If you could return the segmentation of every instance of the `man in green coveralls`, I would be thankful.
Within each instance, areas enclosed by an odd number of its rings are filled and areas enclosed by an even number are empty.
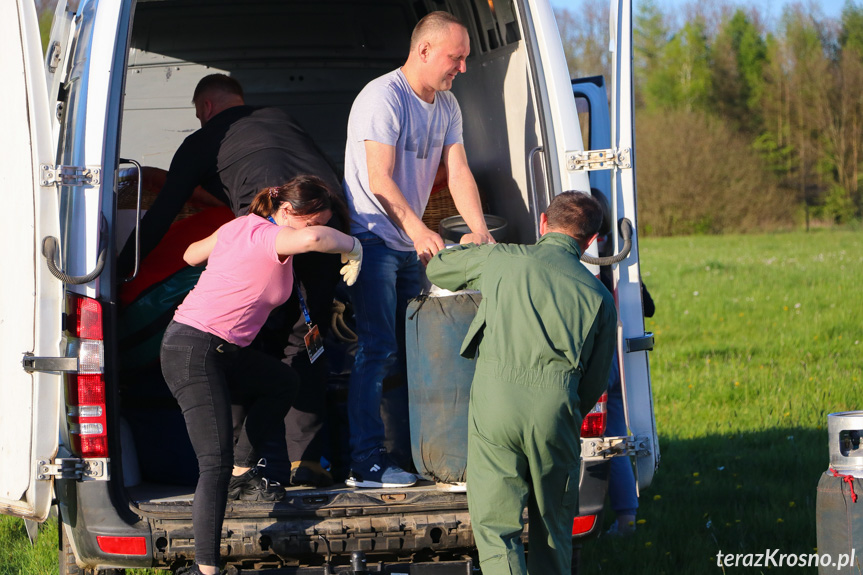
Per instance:
[[[437,253],[426,268],[431,282],[448,290],[477,289],[484,296],[462,346],[461,355],[477,360],[470,398],[467,473],[469,510],[483,575],[568,575],[571,571],[571,527],[578,508],[581,422],[606,388],[615,342],[617,316],[613,296],[580,262],[580,256],[595,239],[603,217],[600,205],[589,194],[568,191],[554,198],[540,222],[541,239],[534,245],[495,244],[464,244],[475,239],[469,234],[460,245]],[[525,504],[529,514],[529,551],[527,563],[521,539]]]

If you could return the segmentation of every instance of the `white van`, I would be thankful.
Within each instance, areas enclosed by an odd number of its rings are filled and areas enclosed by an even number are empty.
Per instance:
[[[453,88],[463,111],[466,154],[490,212],[508,221],[509,241],[531,243],[537,239],[539,215],[553,196],[565,190],[598,188],[609,198],[615,222],[637,224],[631,59],[631,0],[612,0],[610,29],[614,58],[610,111],[603,81],[571,82],[550,0],[59,0],[46,55],[42,53],[33,0],[0,1],[0,49],[3,77],[0,188],[6,200],[0,219],[0,240],[9,277],[0,286],[0,511],[43,522],[55,502],[60,510],[60,574],[117,572],[136,567],[175,568],[195,560],[191,518],[192,487],[147,478],[148,472],[180,464],[170,453],[185,431],[171,437],[178,410],[160,408],[145,416],[148,398],[135,394],[128,380],[137,370],[120,333],[120,286],[115,259],[129,229],[118,201],[118,172],[141,164],[165,168],[184,137],[198,127],[190,97],[199,78],[218,71],[237,77],[246,89],[247,104],[284,107],[300,122],[337,165],[343,158],[347,118],[354,96],[370,80],[403,64],[411,30],[420,17],[432,10],[449,10],[468,24],[472,54]],[[230,502],[221,539],[224,559],[244,569],[288,573],[353,573],[365,554],[370,572],[425,574],[475,573],[475,551],[464,491],[430,483],[416,488],[373,490],[289,488],[284,502]],[[612,270],[620,317],[619,344],[630,436],[602,437],[604,405],[596,407],[598,436],[584,438],[580,510],[572,535],[578,540],[598,533],[606,493],[608,458],[617,454],[633,456],[641,489],[650,484],[659,459],[647,356],[653,342],[643,323],[637,234]],[[616,251],[624,250],[629,227],[623,223],[612,232]],[[591,143],[584,146],[576,101],[582,102]],[[143,454],[165,452],[155,464]]]

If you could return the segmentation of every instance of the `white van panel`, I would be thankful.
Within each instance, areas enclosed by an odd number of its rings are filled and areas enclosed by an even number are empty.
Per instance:
[[[46,83],[48,90],[48,100],[49,110],[56,110],[57,100],[60,90],[60,86],[65,79],[66,65],[72,43],[70,39],[74,25],[74,11],[70,11],[67,0],[58,0],[56,6],[50,34],[50,40],[46,48],[45,65]],[[56,150],[59,131],[59,120],[56,114],[50,114],[52,132],[54,136],[52,147]]]
[[[79,148],[76,164],[102,167],[102,186],[83,186],[74,191],[73,225],[89,232],[83,235],[70,234],[67,265],[71,275],[86,275],[96,268],[99,254],[105,248],[99,235],[103,228],[101,224],[101,194],[103,189],[111,189],[113,182],[113,166],[102,166],[105,153],[106,129],[108,114],[109,91],[114,74],[124,74],[123,70],[113,70],[122,0],[91,0],[80,12],[94,11],[93,24],[88,37],[78,39],[79,46],[78,63],[81,94],[86,96],[85,111],[83,120],[86,124],[83,134],[83,149]],[[82,293],[90,297],[97,297],[96,285],[97,279],[90,283]]]
[[[112,71],[121,0],[98,0],[99,9],[96,13],[94,30],[89,51],[89,63],[87,87],[88,91],[87,105],[86,109],[88,124],[85,134],[85,161],[89,164],[98,164],[102,162],[104,138],[104,126],[107,116],[108,91],[113,73],[123,73],[123,70]]]
[[[622,326],[622,352],[621,379],[625,400],[627,423],[633,435],[647,437],[650,453],[635,458],[637,483],[640,489],[650,485],[659,461],[659,447],[654,413],[647,351],[627,352],[626,339],[645,336],[638,250],[638,234],[633,232],[631,254],[614,269],[615,283],[619,315]],[[613,96],[612,119],[612,144],[614,149],[631,149],[631,169],[614,170],[612,181],[614,191],[612,208],[616,221],[627,217],[637,230],[635,132],[633,117],[632,50],[632,0],[619,0],[611,6],[611,35],[618,48],[614,58],[612,85]],[[620,251],[619,238],[615,234],[615,254]]]
[[[63,202],[64,226],[65,272],[73,276],[84,276],[96,269],[98,257],[105,246],[100,236],[104,230],[101,213],[101,194],[103,189],[111,190],[114,180],[114,166],[102,166],[105,154],[106,128],[110,123],[108,116],[109,92],[114,74],[124,74],[123,70],[113,70],[122,0],[84,0],[79,9],[81,27],[76,30],[75,46],[68,76],[69,94],[65,122],[66,136],[60,161],[68,165],[95,167],[102,169],[100,185],[83,185],[64,187]],[[79,293],[96,298],[99,278],[75,290]]]
[[[144,165],[168,169],[174,153],[185,138],[201,127],[191,101],[194,90],[200,79],[209,74],[224,73],[228,71],[201,65],[185,63],[169,65],[130,66],[126,81],[126,96],[124,101],[123,130],[121,141],[121,157],[136,159]],[[129,61],[140,60],[140,51],[133,49]]]
[[[24,372],[22,361],[25,354],[40,356],[57,356],[60,348],[60,309],[62,284],[48,275],[40,250],[42,236],[57,233],[56,189],[39,187],[39,163],[54,164],[46,85],[35,6],[31,0],[0,3],[0,52],[3,56],[5,80],[1,87],[0,126],[3,136],[0,152],[0,190],[4,195],[4,208],[0,212],[0,245],[4,246],[3,264],[8,274],[7,280],[0,283],[0,452],[0,512],[41,520],[46,519],[52,497],[52,481],[36,479],[37,460],[52,461],[57,451],[62,393],[61,376],[54,374]]]
[[[576,190],[590,193],[590,186],[588,177],[586,172],[567,172],[563,160],[565,152],[584,149],[575,103],[572,94],[572,87],[558,27],[550,3],[542,1],[533,0],[527,3],[531,13],[540,61],[537,66],[537,71],[541,73],[542,81],[538,82],[546,91],[553,135],[549,134],[551,141],[545,143],[546,166],[552,172],[554,188],[562,191]]]
[[[465,147],[468,152],[468,159],[484,200],[489,204],[491,213],[505,218],[510,224],[510,241],[534,242],[536,231],[532,219],[523,215],[529,205],[527,161],[530,151],[541,139],[535,104],[526,71],[528,66],[524,42],[520,42],[477,57],[469,62],[467,70],[453,85],[452,92],[456,95],[463,113]]]

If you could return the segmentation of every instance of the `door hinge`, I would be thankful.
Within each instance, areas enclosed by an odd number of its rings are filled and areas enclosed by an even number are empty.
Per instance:
[[[109,458],[82,459],[72,458],[58,458],[53,461],[43,460],[38,461],[37,480],[48,480],[53,478],[70,479],[81,481],[102,480],[110,480],[109,465]]]
[[[40,164],[40,181],[42,186],[58,186],[62,185],[77,186],[96,186],[100,184],[101,167],[97,166],[53,166],[46,164]]]
[[[586,438],[581,438],[581,456],[584,461],[595,461],[608,459],[614,457],[635,455],[639,458],[650,453],[649,440],[647,436],[624,436],[620,437],[608,437]]]
[[[589,171],[619,169],[631,169],[631,156],[629,147],[618,150],[611,149],[597,150],[575,151],[567,151],[565,154],[565,163],[568,171],[578,172]]]
[[[52,44],[48,52],[49,55],[48,60],[48,68],[50,73],[55,73],[60,63],[62,54],[61,51],[61,46],[59,42],[55,41]]]
[[[37,357],[28,352],[23,355],[22,364],[24,369],[27,373],[38,372],[77,372],[79,367],[77,357]]]

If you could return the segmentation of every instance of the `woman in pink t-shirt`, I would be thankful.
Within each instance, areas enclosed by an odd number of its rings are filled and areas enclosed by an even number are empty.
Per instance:
[[[160,358],[166,383],[182,409],[200,471],[193,504],[193,524],[197,562],[189,573],[218,574],[220,535],[227,499],[278,501],[285,496],[284,488],[262,476],[255,452],[258,445],[278,433],[298,386],[298,378],[293,369],[272,356],[248,347],[272,310],[289,299],[294,285],[292,255],[309,252],[341,253],[344,266],[341,271],[348,286],[356,280],[362,261],[362,245],[354,238],[324,225],[341,202],[320,179],[312,176],[298,176],[284,185],[262,190],[251,203],[249,214],[226,223],[212,235],[189,246],[183,258],[191,265],[207,265],[197,284],[177,310],[163,337]],[[232,391],[250,402],[244,426],[234,447],[231,407]]]

